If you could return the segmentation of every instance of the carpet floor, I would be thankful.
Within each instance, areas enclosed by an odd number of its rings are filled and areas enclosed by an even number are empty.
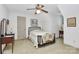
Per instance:
[[[36,48],[34,47],[32,42],[30,40],[26,39],[21,39],[23,40],[16,40],[15,42],[14,49],[14,53],[12,54],[78,54],[79,53],[79,49],[77,48],[76,48],[63,44],[63,39],[56,39],[56,43],[43,46],[39,47],[41,48]],[[11,44],[9,44],[4,51],[4,54],[11,54],[12,53],[11,50]]]

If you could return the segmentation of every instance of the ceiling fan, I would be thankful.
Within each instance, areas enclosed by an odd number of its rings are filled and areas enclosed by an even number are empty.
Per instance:
[[[47,13],[49,12],[43,9],[45,6],[41,4],[37,4],[35,8],[29,8],[26,10],[35,10],[35,14],[41,13],[42,12]]]

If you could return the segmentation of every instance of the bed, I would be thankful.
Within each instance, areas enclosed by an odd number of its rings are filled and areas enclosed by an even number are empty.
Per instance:
[[[41,31],[41,27],[29,27],[28,32],[29,39],[33,42],[33,44],[37,49],[39,46],[40,45],[46,44],[51,42],[54,43],[55,43],[55,34],[53,33],[46,32],[42,30]]]

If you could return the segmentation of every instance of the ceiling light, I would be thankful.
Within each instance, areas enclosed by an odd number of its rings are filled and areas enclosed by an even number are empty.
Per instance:
[[[42,12],[39,10],[36,11],[38,15],[40,13]]]

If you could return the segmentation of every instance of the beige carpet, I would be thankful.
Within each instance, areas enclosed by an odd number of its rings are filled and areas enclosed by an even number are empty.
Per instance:
[[[46,46],[41,47],[37,49],[33,46],[33,44],[30,40],[26,39],[24,40],[17,40],[15,41],[14,50],[14,54],[66,54],[79,53],[79,49],[66,45],[63,44],[63,40],[61,39],[56,39],[56,43],[55,44],[51,44]],[[6,49],[5,48],[4,54],[11,54],[11,44],[9,44]]]

